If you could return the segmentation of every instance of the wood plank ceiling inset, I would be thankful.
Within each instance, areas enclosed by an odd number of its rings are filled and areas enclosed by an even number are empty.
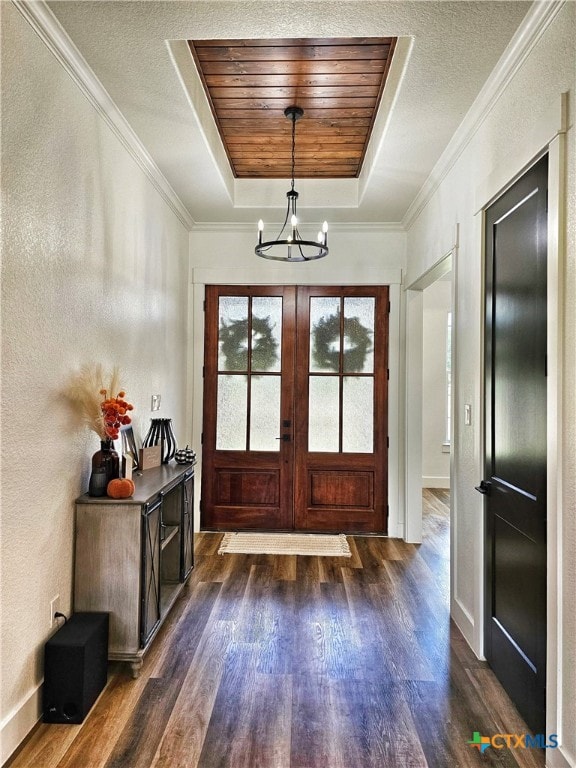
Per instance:
[[[345,178],[359,175],[391,61],[396,38],[311,38],[256,40],[202,40],[188,41],[234,173],[237,178],[291,178],[291,121],[284,116],[284,108],[294,104],[304,109],[304,116],[296,124],[295,178]]]

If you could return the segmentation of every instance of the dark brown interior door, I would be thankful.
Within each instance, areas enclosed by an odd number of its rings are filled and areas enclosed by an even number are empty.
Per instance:
[[[486,211],[486,279],[485,364],[486,461],[485,478],[479,489],[486,494],[485,585],[485,656],[531,729],[536,733],[545,733],[546,596],[546,431],[547,221],[546,214],[547,158],[543,158]]]
[[[201,519],[203,529],[230,530],[290,530],[360,532],[385,532],[387,523],[387,401],[388,287],[325,288],[206,286],[203,452]]]

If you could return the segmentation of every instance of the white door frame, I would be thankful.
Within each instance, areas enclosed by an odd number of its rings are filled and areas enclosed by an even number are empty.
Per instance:
[[[452,368],[452,378],[455,382],[456,345],[455,330],[457,326],[455,315],[456,301],[455,291],[457,283],[456,278],[458,238],[457,228],[453,248],[441,257],[438,261],[405,289],[406,311],[406,348],[405,443],[405,541],[419,544],[422,540],[422,418],[423,396],[422,382],[423,368],[423,291],[443,276],[451,272],[452,348],[451,360]],[[451,456],[454,455],[453,442],[457,433],[454,428],[454,419],[457,413],[454,406],[456,395],[453,387],[451,411]],[[451,457],[450,468],[450,476],[453,470]]]

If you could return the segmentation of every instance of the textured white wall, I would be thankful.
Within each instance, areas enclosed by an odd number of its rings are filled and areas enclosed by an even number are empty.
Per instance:
[[[120,365],[128,396],[135,406],[135,428],[140,434],[149,424],[150,394],[162,393],[162,416],[172,417],[180,440],[189,440],[184,414],[187,334],[188,233],[63,69],[17,11],[9,3],[2,3],[2,172],[3,216],[2,241],[2,684],[2,759],[10,752],[34,722],[38,701],[36,692],[42,678],[42,648],[49,635],[49,600],[59,593],[63,612],[71,610],[74,499],[87,488],[90,457],[99,445],[96,435],[75,427],[62,393],[72,372],[89,360]]]
[[[453,599],[461,620],[467,619],[471,625],[462,627],[472,643],[479,649],[481,621],[482,537],[482,499],[473,489],[482,476],[481,429],[481,369],[482,225],[478,210],[488,194],[494,194],[553,138],[541,127],[550,124],[547,115],[557,111],[561,93],[570,91],[567,143],[567,206],[564,296],[566,311],[564,327],[565,399],[562,405],[564,433],[558,436],[563,448],[563,494],[564,516],[560,555],[563,571],[561,606],[564,644],[559,675],[564,753],[572,760],[576,759],[576,645],[576,517],[573,513],[576,479],[576,415],[573,395],[576,375],[576,207],[575,203],[576,167],[574,125],[574,109],[576,28],[574,3],[566,3],[500,96],[473,137],[408,232],[408,284],[416,279],[453,245],[455,225],[459,223],[460,241],[457,263],[456,337],[457,349],[455,389],[458,393],[457,406],[460,426],[453,446],[456,471],[453,493],[455,508],[454,570]],[[463,403],[472,403],[472,426],[463,426]],[[548,510],[552,517],[557,510]]]
[[[254,227],[202,228],[191,231],[191,263],[193,268],[220,268],[224,281],[230,270],[248,275],[256,268],[261,272],[275,269],[285,283],[313,284],[314,280],[324,283],[329,282],[332,276],[346,270],[355,275],[357,283],[374,280],[379,272],[382,277],[389,269],[404,269],[406,260],[406,234],[398,227],[349,225],[329,220],[328,241],[330,252],[327,258],[305,264],[299,263],[292,265],[261,259],[255,255],[254,248],[257,242],[257,224],[261,211],[254,209]],[[301,234],[314,240],[325,216],[322,212],[315,215],[309,210],[300,226]],[[267,224],[265,234],[274,237],[280,228],[280,224]]]
[[[447,317],[451,307],[451,292],[452,286],[450,280],[439,280],[423,291],[423,367],[422,452],[422,487],[449,487],[450,463],[450,454],[442,452],[442,445],[446,439],[446,361]]]

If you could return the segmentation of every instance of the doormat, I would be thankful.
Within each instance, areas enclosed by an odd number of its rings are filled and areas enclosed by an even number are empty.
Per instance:
[[[351,553],[346,536],[342,534],[337,535],[255,533],[226,533],[223,538],[218,553],[292,555],[332,556],[351,557]]]

